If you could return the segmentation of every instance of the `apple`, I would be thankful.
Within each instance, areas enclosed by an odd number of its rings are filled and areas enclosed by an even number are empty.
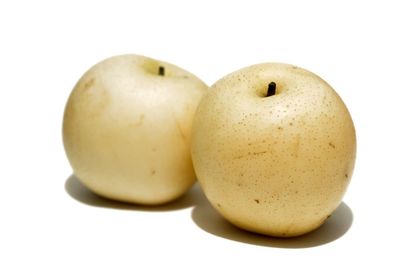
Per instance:
[[[195,182],[195,176],[190,155],[191,130],[194,114],[200,100],[208,88],[206,84],[191,73],[169,63],[137,55],[122,55],[107,59],[97,64],[87,71],[75,86],[68,100],[65,110],[63,124],[63,138],[66,154],[77,178],[91,190],[99,195],[112,199],[127,202],[143,204],[162,204],[178,198]]]
[[[194,167],[199,182],[209,201],[221,215],[236,226],[251,231],[271,236],[286,237],[302,235],[319,227],[339,205],[351,178],[355,162],[356,148],[355,128],[348,110],[338,94],[326,82],[316,75],[304,69],[291,65],[279,63],[267,63],[248,67],[229,74],[214,84],[200,102],[193,124],[191,149]]]

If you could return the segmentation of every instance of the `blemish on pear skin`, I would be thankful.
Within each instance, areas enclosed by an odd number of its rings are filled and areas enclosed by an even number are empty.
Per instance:
[[[100,116],[107,108],[111,100],[111,99],[106,88],[100,87],[96,87],[97,92],[95,98],[93,95],[90,90],[85,90],[83,95],[81,96],[86,100],[84,101],[82,99],[82,103],[83,102],[87,101],[86,103],[91,106],[91,108],[87,110],[89,116],[94,118],[95,117]]]
[[[254,201],[258,204],[261,202],[257,199],[254,199]]]
[[[258,155],[267,153],[267,151],[261,151],[259,152],[253,152],[253,155],[257,156]]]
[[[337,147],[331,142],[327,143],[330,144],[328,145],[334,149]]]
[[[221,204],[219,203],[217,203],[217,207],[221,208]]]
[[[95,81],[95,78],[92,78],[90,79],[86,82],[84,83],[83,88],[85,90],[86,90],[94,85]]]
[[[151,175],[155,175],[156,174],[156,170],[154,168],[151,172]]]
[[[278,127],[278,130],[283,130],[283,127]]]

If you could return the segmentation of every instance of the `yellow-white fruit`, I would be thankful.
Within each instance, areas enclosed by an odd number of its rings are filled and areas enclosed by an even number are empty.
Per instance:
[[[144,204],[161,204],[175,199],[183,194],[195,181],[190,152],[191,127],[194,114],[200,100],[208,87],[200,80],[192,74],[171,64],[138,55],[123,55],[107,59],[97,64],[85,73],[73,90],[66,105],[63,124],[63,136],[65,151],[76,176],[92,191],[102,196],[116,200]]]
[[[321,225],[340,203],[351,178],[354,166],[356,151],[356,142],[355,129],[350,115],[344,103],[338,95],[324,80],[309,71],[291,65],[276,63],[268,63],[251,66],[235,72],[221,79],[212,86],[201,102],[196,113],[192,133],[192,157],[198,179],[207,197],[213,206],[228,220],[239,227],[263,234],[282,237],[297,236],[311,231]],[[269,86],[273,89],[273,82],[276,86],[276,94],[266,97]]]

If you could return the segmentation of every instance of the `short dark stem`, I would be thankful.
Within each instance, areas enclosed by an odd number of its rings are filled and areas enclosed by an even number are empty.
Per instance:
[[[158,75],[160,76],[164,76],[165,74],[165,68],[163,66],[159,66],[158,71]]]
[[[274,82],[270,82],[268,85],[268,89],[266,97],[272,96],[275,95],[276,91],[276,83]]]

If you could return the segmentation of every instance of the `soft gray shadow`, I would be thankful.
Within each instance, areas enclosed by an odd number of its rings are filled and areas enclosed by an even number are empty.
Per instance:
[[[192,220],[202,229],[207,232],[216,236],[235,241],[254,245],[263,246],[285,248],[305,248],[323,245],[333,241],[341,237],[348,231],[352,224],[353,215],[351,210],[343,201],[339,206],[325,223],[319,228],[310,233],[302,236],[291,238],[275,238],[253,233],[240,229],[226,221],[209,203],[203,193],[200,201],[192,211]]]
[[[197,183],[185,194],[181,197],[174,201],[163,205],[152,206],[140,205],[126,203],[110,200],[97,195],[93,193],[84,185],[72,174],[65,182],[65,191],[74,199],[84,204],[97,207],[127,210],[142,211],[170,211],[188,208],[193,206],[197,204],[203,196]]]

